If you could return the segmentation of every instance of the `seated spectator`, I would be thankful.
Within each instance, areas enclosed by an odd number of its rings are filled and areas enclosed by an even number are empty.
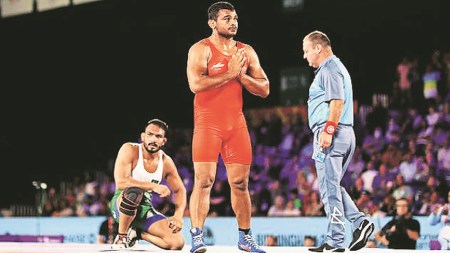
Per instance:
[[[450,216],[449,212],[450,206],[450,190],[447,195],[447,200],[445,204],[440,205],[436,205],[432,211],[429,216],[429,224],[433,226],[436,225],[440,224],[440,231],[438,236],[438,240],[440,245],[440,249],[443,250],[450,250]]]
[[[363,190],[360,196],[356,201],[355,203],[359,210],[364,213],[367,214],[371,215],[371,209],[373,208],[374,204],[372,201],[370,192],[366,190]]]
[[[406,184],[405,185],[404,178],[401,174],[397,174],[394,181],[392,189],[393,190],[392,194],[395,199],[406,198],[409,200],[413,200],[415,195],[414,191],[412,187]]]
[[[319,193],[315,191],[311,191],[307,198],[305,196],[303,208],[305,217],[306,216],[325,216],[324,208],[322,203],[320,199]]]
[[[361,193],[364,189],[364,183],[362,178],[361,177],[357,177],[354,182],[354,183],[350,188],[349,193],[350,197],[354,200],[356,200],[360,197]]]
[[[278,216],[283,216],[285,211],[285,199],[283,195],[277,195],[274,200],[274,203],[270,207],[267,214],[269,217]]]
[[[214,213],[218,216],[227,216],[231,215],[229,198],[228,197],[230,193],[230,189],[228,184],[224,181],[220,180],[216,180],[211,191],[210,198],[210,213]]]
[[[424,193],[424,197],[423,202],[418,212],[419,215],[428,215],[432,213],[435,209],[441,206],[443,202],[440,197],[438,192],[436,191],[432,191],[431,193],[427,192]]]
[[[392,175],[386,165],[386,164],[381,163],[378,168],[378,172],[375,176],[372,182],[373,196],[373,200],[378,203],[382,201],[382,200],[388,193],[392,184],[393,179],[394,181],[394,175]]]
[[[295,207],[294,202],[294,200],[290,199],[286,202],[285,209],[284,213],[283,211],[283,216],[290,217],[294,217],[302,215],[300,209]]]
[[[376,127],[373,132],[365,136],[362,143],[363,159],[364,157],[369,159],[376,156],[377,155],[379,155],[382,149],[385,144],[384,135],[383,131],[381,127]]]
[[[304,238],[303,246],[306,247],[312,247],[316,246],[316,238],[313,236],[309,235],[305,235]]]
[[[268,246],[278,246],[278,238],[276,236],[272,235],[268,235],[265,240],[265,245]]]
[[[367,164],[365,170],[362,172],[360,177],[361,177],[363,181],[364,189],[365,190],[371,193],[373,192],[373,190],[372,186],[373,180],[379,172],[376,169],[376,162],[373,160],[371,160],[367,162]]]

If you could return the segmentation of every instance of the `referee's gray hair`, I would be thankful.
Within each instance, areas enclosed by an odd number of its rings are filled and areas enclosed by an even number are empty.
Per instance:
[[[317,31],[314,31],[305,36],[304,40],[308,39],[309,40],[315,44],[320,44],[323,46],[327,46],[331,47],[331,42],[327,35],[324,33],[320,31],[316,30]]]

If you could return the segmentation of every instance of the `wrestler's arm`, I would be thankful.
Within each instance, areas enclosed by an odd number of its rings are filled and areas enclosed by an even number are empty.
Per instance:
[[[248,69],[243,68],[243,70],[238,78],[242,85],[251,93],[258,96],[265,98],[269,95],[270,91],[270,87],[268,78],[261,65],[257,54],[253,48],[249,45],[245,45],[245,53],[248,60]]]
[[[190,88],[193,93],[195,93],[210,89],[219,87],[226,84],[232,79],[237,77],[241,71],[243,65],[245,60],[245,57],[243,53],[239,54],[235,54],[230,61],[226,72],[212,76],[208,76],[208,72],[207,65],[210,58],[211,52],[209,46],[203,43],[199,42],[191,47],[188,53],[187,68],[187,76]]]
[[[115,163],[114,176],[116,187],[117,189],[122,190],[128,187],[136,187],[140,188],[144,190],[149,190],[154,191],[159,194],[162,198],[170,195],[170,190],[166,187],[150,182],[144,182],[138,181],[132,178],[131,173],[132,171],[134,158],[138,156],[138,150],[141,146],[134,146],[129,143],[125,143],[119,150]]]
[[[186,189],[183,182],[171,157],[165,154],[164,163],[164,177],[173,193],[173,200],[175,207],[174,217],[175,216],[179,218],[182,218],[186,207],[187,201],[187,196]]]

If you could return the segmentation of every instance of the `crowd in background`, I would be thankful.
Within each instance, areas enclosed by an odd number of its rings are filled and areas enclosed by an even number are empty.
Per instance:
[[[355,106],[355,128],[357,147],[352,162],[342,181],[343,186],[347,188],[360,210],[372,217],[381,217],[392,214],[396,199],[406,196],[413,204],[413,215],[429,215],[433,210],[435,205],[446,203],[450,182],[450,52],[443,55],[435,50],[428,61],[420,63],[417,58],[404,58],[397,67],[398,79],[394,82],[393,93],[388,96],[374,95],[374,103],[369,106]],[[303,106],[287,108],[275,108],[246,111],[254,150],[249,186],[251,194],[253,216],[325,216],[319,196],[317,176],[312,158],[312,133],[308,127]],[[90,171],[78,177],[62,182],[57,186],[49,186],[43,199],[38,200],[41,216],[85,216],[108,215],[108,206],[115,189],[112,169],[102,171]],[[191,147],[192,129],[171,129],[165,151],[173,158],[187,189],[189,197],[193,182],[193,167],[191,159]],[[211,193],[210,216],[233,216],[229,196],[229,187],[226,181],[226,172],[223,163],[219,162],[217,177]],[[173,209],[171,201],[154,196],[155,205],[163,212],[170,213]],[[187,207],[185,215],[190,215]]]

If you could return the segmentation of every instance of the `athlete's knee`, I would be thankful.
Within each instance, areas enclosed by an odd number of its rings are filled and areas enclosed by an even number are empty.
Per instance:
[[[122,201],[120,202],[119,209],[121,212],[127,215],[131,216],[135,215],[136,210],[137,208],[140,204],[142,200],[144,194],[144,190],[140,188],[136,187],[129,187],[125,189],[124,190],[122,194]]]
[[[204,176],[196,177],[195,185],[202,189],[211,189],[213,185],[215,178],[208,175],[202,175]]]
[[[228,180],[230,185],[230,188],[233,190],[244,191],[248,190],[248,179],[240,177],[238,178],[233,178]]]
[[[183,237],[182,237],[180,233],[179,236],[177,236],[173,237],[170,241],[170,250],[179,250],[183,249],[185,242]]]

